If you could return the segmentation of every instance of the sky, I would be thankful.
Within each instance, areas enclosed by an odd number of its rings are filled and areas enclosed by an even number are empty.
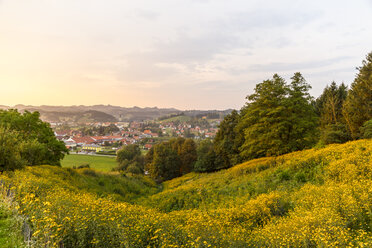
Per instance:
[[[314,97],[319,96],[326,85],[334,81],[350,85],[366,55],[372,51],[372,0],[321,0],[306,1],[298,0],[159,0],[155,1],[143,0],[0,0],[0,105],[83,105],[106,104],[128,107],[134,106],[147,107],[172,107],[180,109],[240,109],[246,101],[245,97],[253,92],[255,85],[277,73],[288,81],[295,72],[301,72],[312,88],[310,92]]]

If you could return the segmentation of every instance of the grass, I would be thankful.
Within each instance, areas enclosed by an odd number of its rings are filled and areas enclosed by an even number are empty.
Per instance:
[[[93,168],[100,171],[106,171],[104,172],[110,171],[115,167],[117,166],[117,161],[116,163],[115,157],[103,156],[85,155],[71,154],[70,154],[65,156],[61,163],[63,168],[64,167],[71,168],[74,166],[79,166],[85,164],[89,164],[91,169],[92,168]]]
[[[27,167],[23,170],[3,173],[0,178],[7,185],[13,185],[16,193],[15,198],[23,215],[31,216],[30,223],[34,228],[33,240],[42,247],[48,247],[49,238],[56,244],[62,241],[65,247],[228,247],[372,247],[372,140],[361,140],[339,145],[332,145],[319,149],[312,149],[279,156],[251,160],[228,169],[212,173],[191,173],[163,183],[161,187],[146,177],[123,175],[113,172],[100,172],[93,169],[74,169],[46,166]]]
[[[20,233],[21,227],[21,222],[11,210],[9,210],[7,204],[2,200],[4,199],[0,199],[0,248],[8,248],[21,247],[25,247],[23,240],[22,234]]]

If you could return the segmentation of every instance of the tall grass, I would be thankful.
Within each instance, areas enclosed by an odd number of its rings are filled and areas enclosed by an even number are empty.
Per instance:
[[[372,140],[361,140],[340,145],[332,145],[322,149],[314,149],[289,154],[274,158],[265,158],[249,161],[226,170],[208,174],[191,173],[182,177],[165,182],[161,191],[146,178],[123,178],[117,175],[101,173],[89,169],[75,170],[45,166],[37,167],[30,167],[25,170],[7,173],[1,176],[15,191],[20,214],[30,216],[30,222],[34,231],[33,241],[40,246],[47,247],[96,247],[364,247],[372,247]],[[115,186],[119,187],[122,193],[114,190]]]

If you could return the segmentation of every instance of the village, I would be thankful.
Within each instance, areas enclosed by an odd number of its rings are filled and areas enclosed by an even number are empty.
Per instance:
[[[221,120],[217,119],[212,121],[200,121],[196,123],[188,121],[166,121],[126,122],[114,122],[76,123],[50,123],[58,140],[63,141],[70,152],[85,154],[116,155],[116,151],[123,146],[130,144],[138,144],[143,151],[151,149],[153,145],[170,139],[176,137],[192,138],[196,140],[209,139],[213,139],[218,131],[218,126]]]

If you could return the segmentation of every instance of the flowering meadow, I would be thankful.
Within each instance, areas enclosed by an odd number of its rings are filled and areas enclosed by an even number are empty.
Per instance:
[[[124,177],[117,174],[102,173],[89,169],[81,169],[77,170],[48,166],[27,167],[23,170],[1,174],[3,196],[9,190],[14,193],[12,208],[16,209],[19,215],[25,218],[31,227],[32,235],[29,245],[35,247],[372,247],[372,140],[359,140],[340,145],[331,145],[324,148],[301,151],[273,158],[263,158],[249,161],[226,170],[207,174],[193,173],[168,181],[158,186],[146,177]]]

